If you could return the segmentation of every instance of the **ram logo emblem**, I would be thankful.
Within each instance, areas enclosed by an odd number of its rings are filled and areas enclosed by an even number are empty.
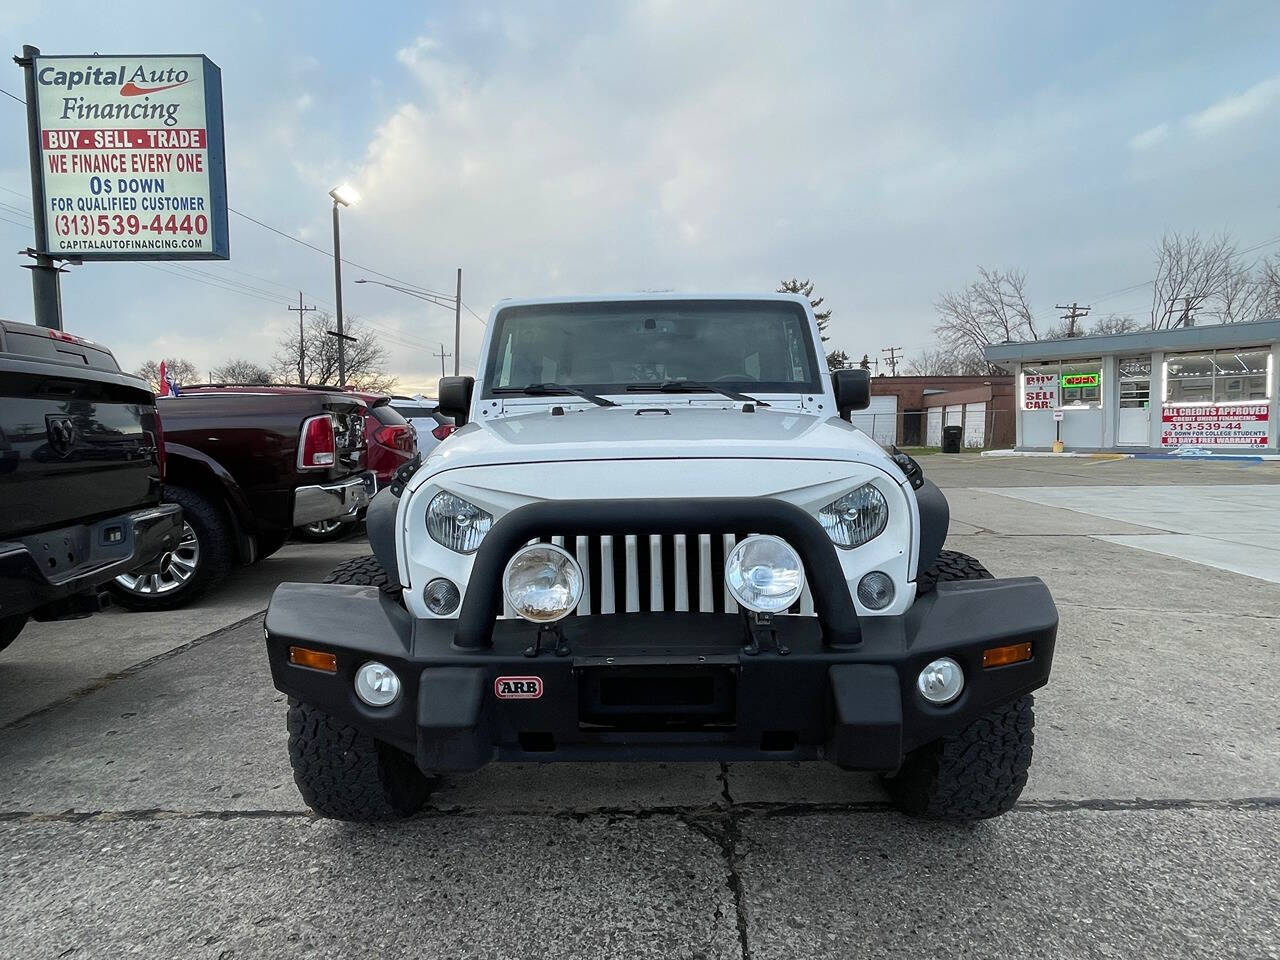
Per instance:
[[[76,440],[76,428],[74,420],[70,417],[63,415],[46,415],[46,429],[50,448],[60,457],[65,457],[71,452]]]

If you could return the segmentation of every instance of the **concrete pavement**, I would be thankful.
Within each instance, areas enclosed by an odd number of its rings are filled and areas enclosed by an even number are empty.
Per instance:
[[[998,820],[964,828],[911,821],[890,811],[877,780],[816,764],[509,765],[445,781],[423,816],[404,824],[358,828],[311,819],[300,802],[286,760],[282,697],[269,686],[258,620],[190,610],[169,639],[205,638],[132,669],[117,666],[0,728],[0,957],[544,956],[779,957],[1276,957],[1280,880],[1280,729],[1274,709],[1280,586],[1097,538],[1126,535],[1126,521],[1000,495],[998,487],[1094,485],[1092,469],[1075,460],[1061,468],[935,456],[922,461],[948,492],[956,518],[950,546],[981,557],[997,575],[1042,574],[1059,602],[1062,624],[1053,679],[1038,696],[1036,760],[1020,808]],[[1160,463],[1122,479],[1172,485],[1166,468],[1195,468],[1198,486],[1244,483],[1239,466]],[[11,662],[26,637],[0,658],[0,698],[12,694]],[[1276,482],[1280,468],[1254,467],[1247,484]],[[132,648],[151,658],[156,648],[143,639]],[[310,566],[316,580],[336,559]]]

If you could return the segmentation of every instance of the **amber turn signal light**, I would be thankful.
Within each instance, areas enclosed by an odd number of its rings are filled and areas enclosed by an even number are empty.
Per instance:
[[[336,654],[319,651],[297,646],[289,646],[289,659],[292,664],[318,670],[329,673],[336,673],[337,667]]]
[[[1008,665],[1025,661],[1031,659],[1032,646],[1030,642],[1026,642],[984,650],[982,662],[984,668],[990,668]]]

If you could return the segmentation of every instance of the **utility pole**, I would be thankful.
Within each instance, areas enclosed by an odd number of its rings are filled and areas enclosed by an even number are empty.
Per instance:
[[[445,352],[445,346],[443,342],[440,345],[440,349],[439,353],[433,353],[432,356],[438,357],[441,361],[441,376],[445,377],[445,359],[454,355],[449,353]],[[457,369],[455,364],[455,374]]]
[[[1183,302],[1182,312],[1177,323],[1173,324],[1173,327],[1181,326],[1188,328],[1194,326],[1194,318],[1192,311],[1197,309],[1203,297],[1184,296],[1170,299],[1168,302],[1171,313],[1175,303],[1180,300]]]
[[[457,282],[455,302],[455,340],[453,358],[453,376],[459,376],[460,352],[460,330],[461,320],[460,316],[461,306],[462,270],[460,266],[457,270]]]
[[[299,291],[298,307],[288,306],[287,310],[299,312],[299,345],[298,368],[298,384],[305,384],[305,353],[304,314],[315,310],[315,306],[304,306],[303,293]]]
[[[41,49],[32,45],[24,45],[22,55],[14,58],[14,62],[23,68],[32,195],[32,210],[34,217],[35,247],[22,252],[33,258],[34,263],[25,265],[32,273],[35,322],[38,326],[62,331],[62,305],[60,287],[60,275],[63,270],[58,264],[58,259],[48,254],[47,208],[41,164],[37,110],[38,91],[34,61]]]
[[[1068,320],[1068,329],[1067,338],[1073,338],[1077,336],[1076,329],[1076,321],[1089,313],[1091,306],[1087,306],[1080,308],[1077,303],[1073,301],[1069,306],[1063,305],[1055,305],[1055,309],[1068,311],[1062,315],[1062,319]]]
[[[882,353],[887,355],[886,359],[891,371],[891,376],[896,376],[897,363],[901,358],[902,347],[897,347],[891,347],[882,349]]]

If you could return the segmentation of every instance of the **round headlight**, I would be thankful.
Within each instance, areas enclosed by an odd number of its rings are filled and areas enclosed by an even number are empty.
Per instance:
[[[355,690],[359,699],[370,706],[377,707],[387,706],[396,700],[400,693],[401,685],[398,676],[387,666],[374,660],[360,667],[355,676]]]
[[[439,491],[427,506],[426,523],[428,532],[433,540],[451,550],[465,554],[474,553],[493,524],[493,516],[479,507],[460,497],[445,491]]]
[[[956,661],[948,657],[942,657],[931,662],[920,672],[917,682],[917,688],[922,697],[931,703],[942,705],[952,702],[959,696],[963,689],[965,680],[962,668]]]
[[[503,589],[506,600],[520,617],[536,623],[548,623],[557,621],[568,615],[578,604],[582,596],[584,584],[583,574],[576,560],[565,550],[552,544],[532,544],[522,548],[508,562],[503,575]]]
[[[803,566],[797,552],[781,539],[771,535],[753,535],[736,544],[726,559],[725,576],[726,585],[737,602],[750,610],[763,613],[783,613],[799,599],[804,587]]]
[[[847,548],[857,547],[875,538],[885,529],[888,519],[888,506],[884,496],[872,483],[866,483],[819,510],[819,520],[831,539],[836,545]]]

